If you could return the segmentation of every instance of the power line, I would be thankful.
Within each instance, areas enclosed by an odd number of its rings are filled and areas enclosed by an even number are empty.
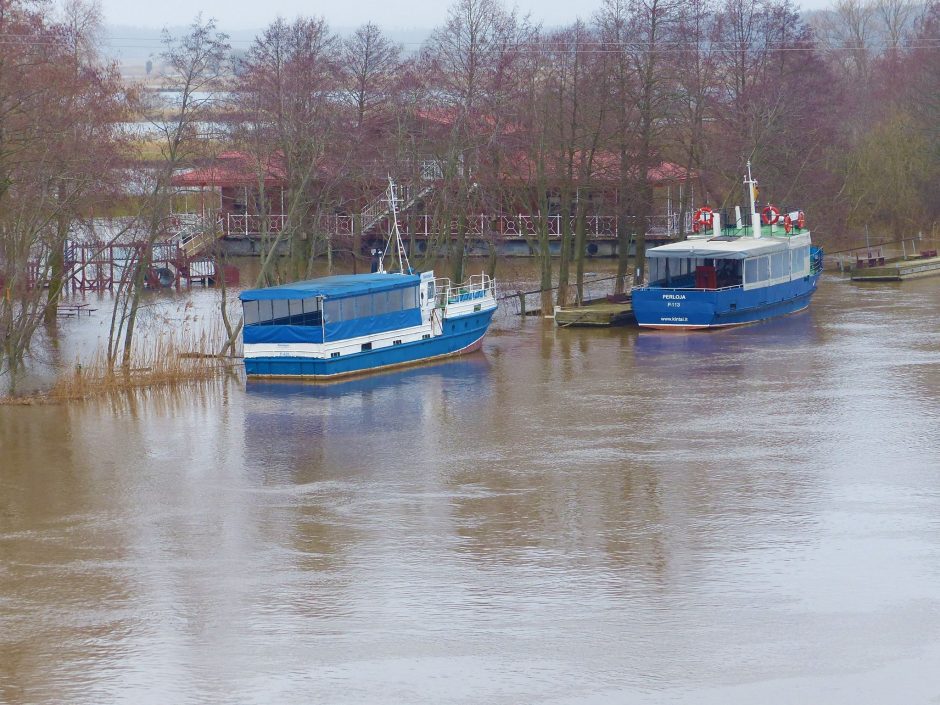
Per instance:
[[[686,53],[692,51],[705,51],[726,52],[740,51],[809,52],[855,52],[865,50],[875,52],[893,49],[901,51],[914,51],[940,49],[940,37],[921,37],[913,41],[894,43],[883,41],[866,44],[841,43],[837,45],[830,44],[825,40],[797,40],[793,43],[771,40],[760,43],[743,44],[733,41],[697,41],[663,42],[653,49],[646,48],[641,40],[635,43],[587,42],[570,43],[548,42],[538,42],[536,46],[522,45],[503,50],[507,53],[538,55],[548,53],[576,53],[594,55]],[[0,46],[58,47],[63,45],[59,41],[28,38],[21,35],[0,34]],[[159,49],[163,47],[162,38],[145,39],[121,38],[131,40],[127,43],[114,43],[109,39],[102,43],[111,49]],[[229,41],[230,45],[252,46],[256,40]],[[425,43],[402,43],[401,46],[423,47]]]

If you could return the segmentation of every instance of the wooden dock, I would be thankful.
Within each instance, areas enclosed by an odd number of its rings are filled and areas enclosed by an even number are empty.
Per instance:
[[[619,297],[612,297],[586,302],[580,306],[558,308],[555,313],[556,324],[560,327],[587,327],[627,325],[636,323],[631,298],[627,295]]]
[[[935,250],[927,253],[921,253],[921,257],[883,261],[879,261],[876,266],[854,267],[851,271],[851,280],[856,281],[898,281],[940,275],[940,258]]]

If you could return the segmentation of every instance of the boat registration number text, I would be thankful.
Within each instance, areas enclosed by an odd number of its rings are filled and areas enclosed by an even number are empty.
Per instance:
[[[667,307],[673,308],[677,308],[681,307],[680,301],[685,300],[686,296],[683,294],[663,294],[662,297],[666,302]]]

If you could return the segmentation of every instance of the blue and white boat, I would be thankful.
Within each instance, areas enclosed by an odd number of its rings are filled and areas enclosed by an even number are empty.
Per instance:
[[[816,288],[822,267],[822,249],[812,246],[810,231],[806,229],[802,210],[782,214],[774,205],[766,205],[758,214],[756,201],[757,187],[748,162],[748,174],[744,181],[745,192],[749,194],[750,212],[742,215],[740,207],[735,208],[726,225],[721,222],[721,215],[706,207],[699,209],[693,218],[694,232],[687,240],[647,250],[648,284],[632,290],[633,310],[639,326],[658,329],[700,329],[744,325],[799,311],[807,307]]]
[[[249,377],[283,377],[328,380],[464,354],[479,349],[497,307],[495,282],[485,274],[475,275],[461,285],[434,276],[433,271],[414,273],[409,265],[397,226],[395,190],[390,186],[392,232],[376,273],[332,276],[243,292],[239,295],[243,305],[243,342],[246,373]],[[385,272],[382,263],[394,241],[398,257],[399,272]]]

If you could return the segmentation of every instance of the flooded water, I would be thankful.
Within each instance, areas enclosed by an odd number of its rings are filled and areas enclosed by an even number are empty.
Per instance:
[[[808,312],[746,329],[689,335],[617,330],[557,329],[541,320],[505,316],[490,332],[482,353],[447,363],[326,386],[229,380],[172,394],[70,406],[0,407],[0,703],[807,703],[938,703],[940,695],[940,279],[865,287],[827,276]]]

